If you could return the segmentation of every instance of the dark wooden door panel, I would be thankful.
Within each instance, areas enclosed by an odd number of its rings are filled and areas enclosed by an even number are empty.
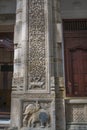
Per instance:
[[[84,90],[85,95],[87,96],[87,51],[84,51],[82,59],[83,72],[83,74],[82,72],[83,78]]]
[[[64,44],[65,50],[65,66],[66,74],[65,72],[66,76],[66,86],[67,96],[87,96],[87,31],[85,35],[84,36],[82,32],[79,32],[79,35],[75,34],[75,32],[71,32],[73,33],[65,33],[64,42],[65,46]]]
[[[84,96],[84,80],[85,76],[83,72],[84,68],[83,63],[83,55],[85,50],[83,49],[76,49],[76,51],[73,51],[72,56],[73,57],[71,63],[72,61],[72,79],[73,77],[72,81],[74,89],[74,95],[79,95],[82,96],[80,95]],[[84,63],[85,65],[85,61],[84,59]]]

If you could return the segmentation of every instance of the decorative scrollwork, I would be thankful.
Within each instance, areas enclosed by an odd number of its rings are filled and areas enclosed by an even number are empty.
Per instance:
[[[45,85],[44,85],[46,78],[45,79],[46,73],[45,75],[46,71],[45,54],[45,25],[44,8],[44,0],[29,0],[29,89],[38,89],[38,88],[40,89],[45,88]]]

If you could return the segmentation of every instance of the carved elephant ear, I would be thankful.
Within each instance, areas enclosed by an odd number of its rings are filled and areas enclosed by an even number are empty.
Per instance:
[[[24,115],[31,114],[35,111],[35,105],[33,104],[29,104],[25,109],[24,114],[23,112]]]

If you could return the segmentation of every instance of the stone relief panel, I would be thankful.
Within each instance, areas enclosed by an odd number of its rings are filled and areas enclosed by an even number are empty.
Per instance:
[[[51,127],[51,116],[50,109],[51,103],[49,102],[45,102],[39,101],[41,102],[35,101],[37,102],[34,101],[30,102],[24,102],[23,105],[23,127],[27,127],[32,128],[30,127],[37,128],[41,127],[42,128]]]
[[[67,123],[70,122],[77,122],[75,123],[87,122],[87,104],[67,104],[66,107],[66,111]]]
[[[46,30],[47,24],[45,18],[46,20],[45,14],[46,16],[45,7],[44,9],[47,0],[29,0],[29,87],[28,89],[32,90],[34,89],[39,90],[37,89],[41,90],[42,88],[42,90],[46,89],[46,81],[48,77],[46,77],[47,67],[47,63],[46,58],[47,60],[47,55],[46,50],[48,49],[47,46],[48,43],[46,43],[47,39],[45,36],[46,36]]]

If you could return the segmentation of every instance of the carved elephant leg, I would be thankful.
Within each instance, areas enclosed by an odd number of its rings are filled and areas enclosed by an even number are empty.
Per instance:
[[[29,119],[28,122],[28,127],[31,127],[31,119]]]
[[[48,121],[46,125],[48,126],[46,127],[50,127],[50,123]]]
[[[35,127],[35,123],[32,119],[31,126],[34,127]]]
[[[24,119],[23,120],[23,126],[27,126],[27,121],[28,115],[25,115]]]
[[[43,123],[41,121],[41,126],[39,127],[44,128],[45,127]]]
[[[31,116],[28,122],[28,127],[34,127],[35,125],[34,121],[35,123],[34,119],[34,118],[35,117]]]
[[[35,122],[39,119],[37,119],[37,115],[34,114],[32,117],[31,124],[32,127],[35,127],[36,126]]]
[[[50,128],[50,115],[48,115],[48,120],[46,124],[48,128],[49,126]]]

